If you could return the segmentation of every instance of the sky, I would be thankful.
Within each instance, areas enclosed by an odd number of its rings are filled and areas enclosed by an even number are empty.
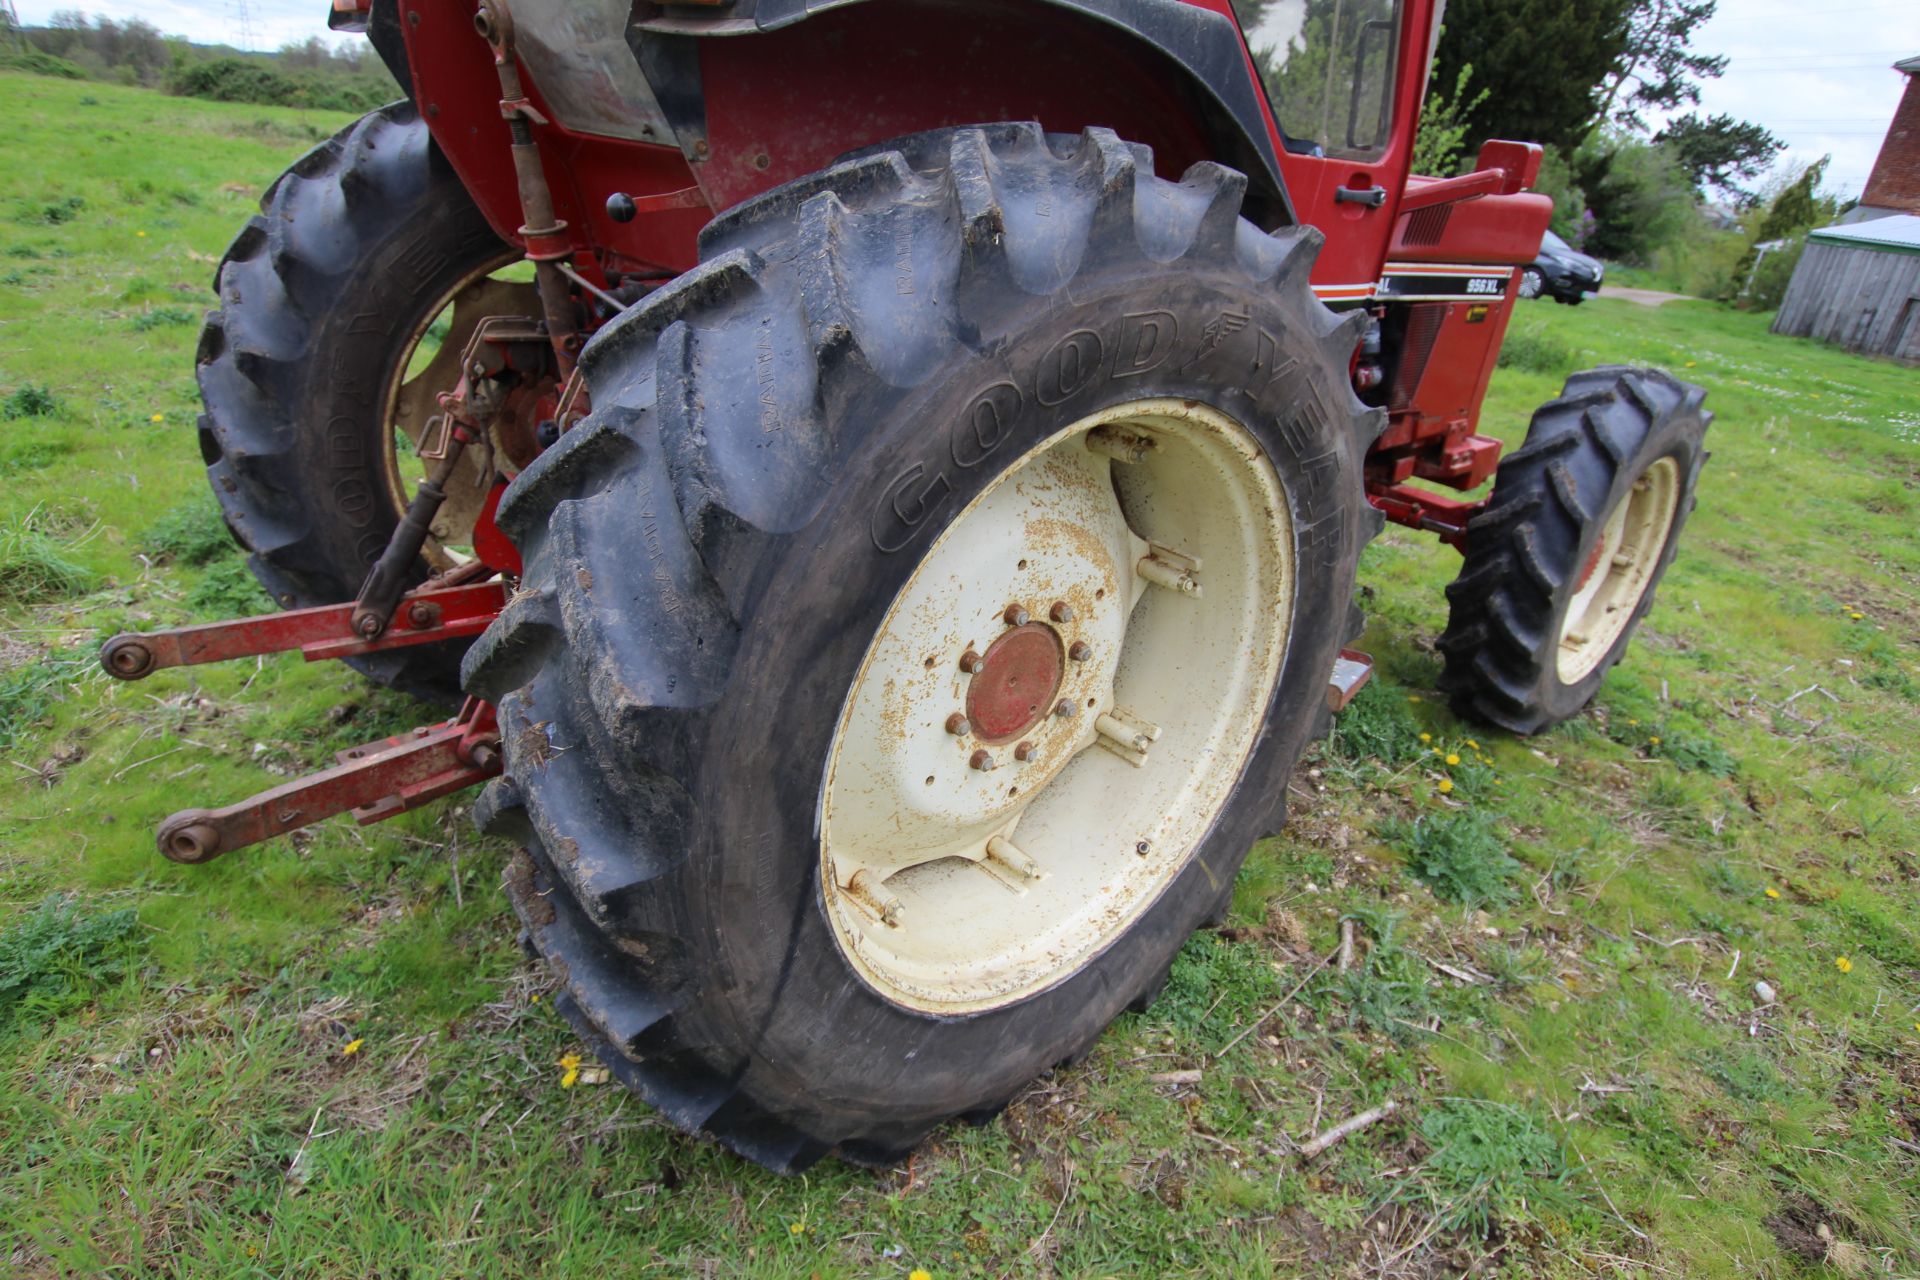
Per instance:
[[[1920,0],[1721,0],[1715,17],[1697,34],[1696,47],[1732,58],[1725,76],[1706,84],[1699,110],[1757,121],[1789,143],[1784,162],[1796,167],[1831,154],[1825,189],[1856,196],[1864,184],[1907,79],[1890,64],[1920,53]],[[55,10],[69,8],[119,18],[142,17],[169,34],[181,34],[199,42],[241,44],[238,0],[214,0],[201,4],[171,0],[15,0],[23,23],[42,25]],[[326,33],[327,0],[250,0],[246,5],[253,48],[265,50]]]

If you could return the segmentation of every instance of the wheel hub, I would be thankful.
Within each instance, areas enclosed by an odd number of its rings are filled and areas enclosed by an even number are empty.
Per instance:
[[[1033,449],[968,506],[934,543],[889,608],[848,694],[827,767],[820,817],[823,887],[837,942],[865,980],[896,1002],[937,1013],[997,1006],[1070,974],[1131,925],[1189,860],[1231,791],[1260,731],[1284,653],[1294,604],[1290,503],[1259,446],[1232,418],[1192,401],[1147,400],[1083,420]]]
[[[992,746],[1020,738],[1054,711],[1054,699],[1064,675],[1065,648],[1056,632],[1047,624],[1028,622],[1004,633],[990,645],[973,674],[967,690],[966,717],[981,740]]]

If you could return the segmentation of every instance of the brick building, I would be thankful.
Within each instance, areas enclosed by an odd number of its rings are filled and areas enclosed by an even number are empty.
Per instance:
[[[1893,64],[1909,79],[1859,203],[1834,225],[1812,231],[1771,328],[1776,334],[1825,340],[1858,352],[1920,364],[1920,55]]]
[[[1908,76],[1906,87],[1857,207],[1842,218],[1842,223],[1868,220],[1898,214],[1920,214],[1920,55],[1893,64]]]

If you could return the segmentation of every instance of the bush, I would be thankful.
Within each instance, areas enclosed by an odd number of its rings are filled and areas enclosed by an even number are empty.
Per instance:
[[[123,976],[129,968],[140,940],[135,912],[131,908],[83,916],[72,899],[54,896],[43,901],[37,910],[16,921],[0,935],[0,1025],[65,1011],[83,1003],[94,988]]]
[[[85,78],[85,70],[71,61],[30,48],[23,51],[0,54],[0,69],[21,71],[46,76],[76,80]]]
[[[54,416],[59,410],[59,402],[49,388],[32,384],[23,384],[7,396],[4,401],[0,401],[0,416],[8,420]]]
[[[167,76],[166,91],[177,96],[190,96],[216,101],[356,112],[371,111],[392,97],[391,86],[370,78],[349,80],[308,73],[285,73],[264,59],[219,57],[176,65]]]
[[[1541,325],[1520,325],[1509,329],[1497,358],[1497,367],[1522,369],[1532,372],[1553,375],[1564,374],[1572,369],[1576,361],[1575,349]]]
[[[1409,869],[1439,897],[1472,907],[1509,901],[1515,894],[1510,878],[1520,868],[1494,831],[1491,816],[1480,812],[1455,812],[1424,815],[1412,821],[1396,820],[1383,824],[1381,835],[1407,853]]]
[[[157,562],[172,561],[191,566],[203,566],[235,550],[235,544],[219,509],[210,500],[202,499],[180,505],[169,511],[147,530],[143,537],[145,548]]]

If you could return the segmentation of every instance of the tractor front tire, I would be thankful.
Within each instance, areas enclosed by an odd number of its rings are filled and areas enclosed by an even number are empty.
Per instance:
[[[1450,621],[1437,646],[1446,659],[1441,684],[1459,713],[1526,736],[1574,716],[1590,702],[1608,671],[1620,661],[1670,562],[1695,496],[1711,414],[1702,410],[1704,391],[1655,369],[1607,367],[1572,375],[1560,396],[1536,411],[1522,447],[1501,458],[1489,507],[1470,521],[1466,556],[1458,579],[1449,585]]]
[[[1380,423],[1347,385],[1356,326],[1317,303],[1306,281],[1321,236],[1307,227],[1264,234],[1238,217],[1245,178],[1203,163],[1177,184],[1152,177],[1150,157],[1100,130],[1061,140],[1030,125],[923,134],[806,177],[725,215],[703,235],[702,265],[610,324],[582,354],[595,412],[517,478],[499,517],[527,561],[521,592],[467,658],[468,689],[499,703],[506,765],[476,816],[525,845],[506,882],[531,944],[559,974],[558,1008],[619,1078],[675,1123],[779,1171],[798,1171],[831,1150],[859,1164],[897,1161],[946,1119],[990,1117],[1035,1076],[1084,1054],[1115,1015],[1152,997],[1186,937],[1218,910],[1250,843],[1280,827],[1289,770],[1327,719],[1327,678],[1355,629],[1355,558],[1380,521],[1362,497],[1363,456]]]
[[[220,309],[208,315],[196,362],[204,406],[198,438],[215,495],[257,578],[283,608],[351,601],[386,545],[404,504],[389,425],[389,394],[422,332],[454,292],[518,255],[495,234],[435,147],[413,105],[399,102],[370,114],[306,154],[273,184],[218,266],[215,283]],[[347,660],[376,681],[439,703],[458,699],[461,643],[410,648]]]

